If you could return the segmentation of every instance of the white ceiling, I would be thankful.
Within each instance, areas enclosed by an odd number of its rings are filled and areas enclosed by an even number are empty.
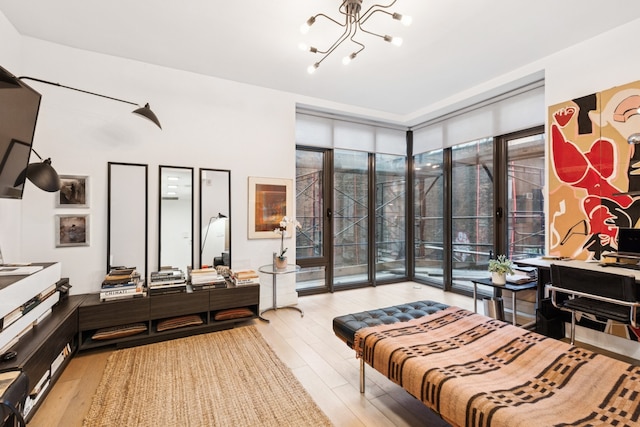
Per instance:
[[[301,41],[325,50],[342,32],[342,28],[319,19],[306,37],[298,29],[313,14],[324,13],[342,22],[337,10],[341,0],[192,0],[185,1],[155,0],[113,0],[100,2],[83,0],[0,0],[0,9],[20,34],[73,47],[332,101],[405,117],[448,97],[640,17],[640,0],[400,0],[388,10],[413,16],[413,25],[405,27],[383,14],[374,15],[365,28],[376,32],[404,37],[404,45],[399,48],[372,36],[362,35],[366,48],[349,66],[342,65],[341,58],[353,50],[337,51],[325,60],[315,74],[309,75],[305,69],[319,57],[297,49]],[[372,5],[373,0],[364,0],[363,11]]]

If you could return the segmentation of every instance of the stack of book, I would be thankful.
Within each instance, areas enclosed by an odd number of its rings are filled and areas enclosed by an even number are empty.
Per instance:
[[[30,311],[55,293],[57,290],[56,284],[52,284],[39,294],[33,297],[23,304],[7,314],[2,318],[0,318],[0,331],[5,329]]]
[[[158,295],[176,293],[186,292],[187,288],[187,285],[184,273],[180,268],[164,267],[157,271],[151,273],[148,289],[150,295]]]
[[[192,290],[195,291],[217,288],[222,288],[226,287],[227,283],[224,277],[218,273],[217,269],[211,268],[204,268],[200,269],[194,269],[190,271],[190,282]]]
[[[259,276],[257,272],[253,270],[236,270],[232,271],[230,276],[232,281],[236,286],[249,285],[259,284]]]
[[[144,286],[144,280],[140,279],[140,275],[135,269],[135,267],[113,267],[103,280],[100,295],[100,301],[108,301],[120,299],[124,299],[147,296]]]

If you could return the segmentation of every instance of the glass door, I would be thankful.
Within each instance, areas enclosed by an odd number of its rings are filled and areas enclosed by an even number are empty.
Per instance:
[[[521,132],[501,138],[501,143],[506,144],[507,154],[507,176],[506,187],[503,193],[506,201],[505,205],[505,223],[496,237],[504,251],[511,259],[521,259],[544,255],[545,241],[545,230],[543,188],[545,184],[545,140],[544,129],[540,127],[527,132]]]
[[[487,276],[488,259],[494,247],[494,217],[493,213],[494,203],[494,147],[493,138],[487,138],[473,142],[452,147],[451,190],[451,256],[452,290],[468,291],[472,288],[471,279]]]
[[[334,238],[333,245],[333,279],[334,289],[357,284],[366,284],[370,282],[368,263],[369,257],[369,174],[369,154],[365,152],[341,150],[334,150],[333,203],[335,208],[333,214]]]
[[[297,148],[296,153],[296,219],[300,222],[301,226],[296,235],[296,263],[301,266],[301,270],[296,276],[296,290],[301,294],[315,292],[328,289],[331,282],[331,252],[330,248],[331,212],[330,197],[327,197],[327,173],[330,173],[330,164],[331,152],[327,150],[307,148]]]

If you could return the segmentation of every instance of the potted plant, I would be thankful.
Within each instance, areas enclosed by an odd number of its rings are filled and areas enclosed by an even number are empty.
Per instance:
[[[494,284],[498,284],[502,285],[506,284],[506,274],[514,274],[513,266],[513,262],[508,259],[506,255],[499,255],[497,258],[489,260],[488,271],[492,273],[492,281]]]
[[[280,235],[281,241],[280,250],[278,253],[274,253],[274,265],[276,270],[282,270],[286,269],[287,265],[287,258],[285,255],[288,249],[284,247],[284,238],[288,228],[289,224],[294,224],[296,228],[300,228],[301,226],[299,222],[292,218],[285,216],[280,222],[278,228],[274,229],[275,233]]]

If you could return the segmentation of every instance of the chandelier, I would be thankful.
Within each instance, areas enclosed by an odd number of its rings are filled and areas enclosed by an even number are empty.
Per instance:
[[[381,38],[385,41],[398,46],[402,45],[402,38],[378,34],[374,32],[366,30],[363,26],[370,17],[376,13],[381,12],[388,15],[404,24],[408,26],[412,21],[411,17],[402,15],[398,13],[392,13],[385,10],[395,4],[397,0],[393,0],[390,4],[386,5],[375,4],[368,9],[363,14],[361,11],[363,0],[339,0],[341,3],[339,7],[339,13],[344,15],[344,23],[341,23],[326,15],[321,13],[310,17],[301,28],[301,33],[306,34],[315,22],[317,18],[322,17],[344,28],[344,32],[338,38],[327,50],[321,50],[313,46],[309,47],[301,45],[302,49],[313,53],[323,55],[320,59],[312,65],[307,70],[310,74],[315,72],[322,62],[344,42],[350,39],[358,48],[349,55],[343,58],[343,64],[347,64],[357,57],[357,55],[365,49],[365,45],[356,40],[360,32],[376,36]]]

